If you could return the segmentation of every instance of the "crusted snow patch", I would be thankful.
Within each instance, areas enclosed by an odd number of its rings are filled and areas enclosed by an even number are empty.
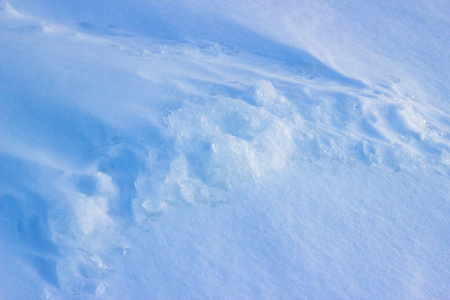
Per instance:
[[[150,190],[151,197],[147,198],[142,205],[146,211],[153,213],[161,211],[166,204],[182,199],[189,203],[199,201],[216,202],[219,194],[241,181],[254,182],[271,172],[281,170],[290,160],[295,150],[293,132],[301,123],[300,118],[288,101],[278,93],[269,81],[262,81],[257,83],[254,96],[257,107],[240,99],[217,97],[191,103],[171,113],[165,120],[174,142],[175,156],[170,163],[169,171],[159,185],[154,185],[151,177],[141,176],[135,183],[139,193],[145,196],[144,190]]]

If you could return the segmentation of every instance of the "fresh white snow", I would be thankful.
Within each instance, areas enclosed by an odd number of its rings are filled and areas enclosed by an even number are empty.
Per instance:
[[[1,29],[1,71],[0,292],[1,299],[446,299],[450,293],[450,121],[449,94],[450,4],[446,1],[256,1],[137,1],[1,0],[0,5]]]

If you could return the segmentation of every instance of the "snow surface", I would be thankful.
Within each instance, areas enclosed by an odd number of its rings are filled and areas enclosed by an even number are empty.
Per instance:
[[[448,1],[219,1],[185,0],[174,1],[2,0],[1,5],[1,203],[0,297],[6,299],[446,299],[450,296],[450,119],[449,96],[450,5]]]

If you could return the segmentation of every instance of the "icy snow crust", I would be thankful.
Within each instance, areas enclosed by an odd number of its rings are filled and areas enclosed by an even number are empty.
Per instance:
[[[297,4],[286,2],[286,8],[275,3],[253,4],[217,4],[217,8],[204,8],[201,1],[172,3],[89,1],[1,1],[1,246],[1,299],[444,299],[450,295],[450,190],[450,118],[445,74],[450,64],[436,50],[431,58],[417,58],[427,45],[412,50],[402,60],[390,53],[407,42],[385,44],[358,57],[359,49],[342,57],[342,52],[350,45],[364,48],[350,31],[340,47],[331,47],[333,41],[312,40],[326,14],[336,15],[344,9],[339,3]],[[431,20],[442,35],[429,34],[427,38],[443,51],[449,46],[448,19],[437,2],[421,14],[420,5],[414,9],[389,8],[385,21],[400,29],[414,14],[430,28]],[[263,19],[277,13],[286,21],[272,25],[282,30],[277,37],[263,25]],[[306,48],[284,42],[295,27],[299,32],[293,38],[311,41]],[[389,59],[396,60],[399,74],[406,74],[405,80],[392,73]],[[300,24],[293,21],[294,12],[310,12]],[[368,21],[365,25],[377,39],[379,29]],[[359,60],[358,65],[341,67],[339,61]],[[415,67],[430,76],[421,86],[422,74],[413,73]],[[345,28],[346,20],[335,26]],[[359,8],[346,9],[348,14]]]

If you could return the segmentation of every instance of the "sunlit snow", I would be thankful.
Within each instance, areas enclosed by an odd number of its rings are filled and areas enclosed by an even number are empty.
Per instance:
[[[184,0],[177,1],[1,0],[0,5],[1,30],[0,133],[1,151],[0,212],[1,216],[0,299],[448,299],[450,292],[450,83],[450,5],[448,1],[218,1]]]

